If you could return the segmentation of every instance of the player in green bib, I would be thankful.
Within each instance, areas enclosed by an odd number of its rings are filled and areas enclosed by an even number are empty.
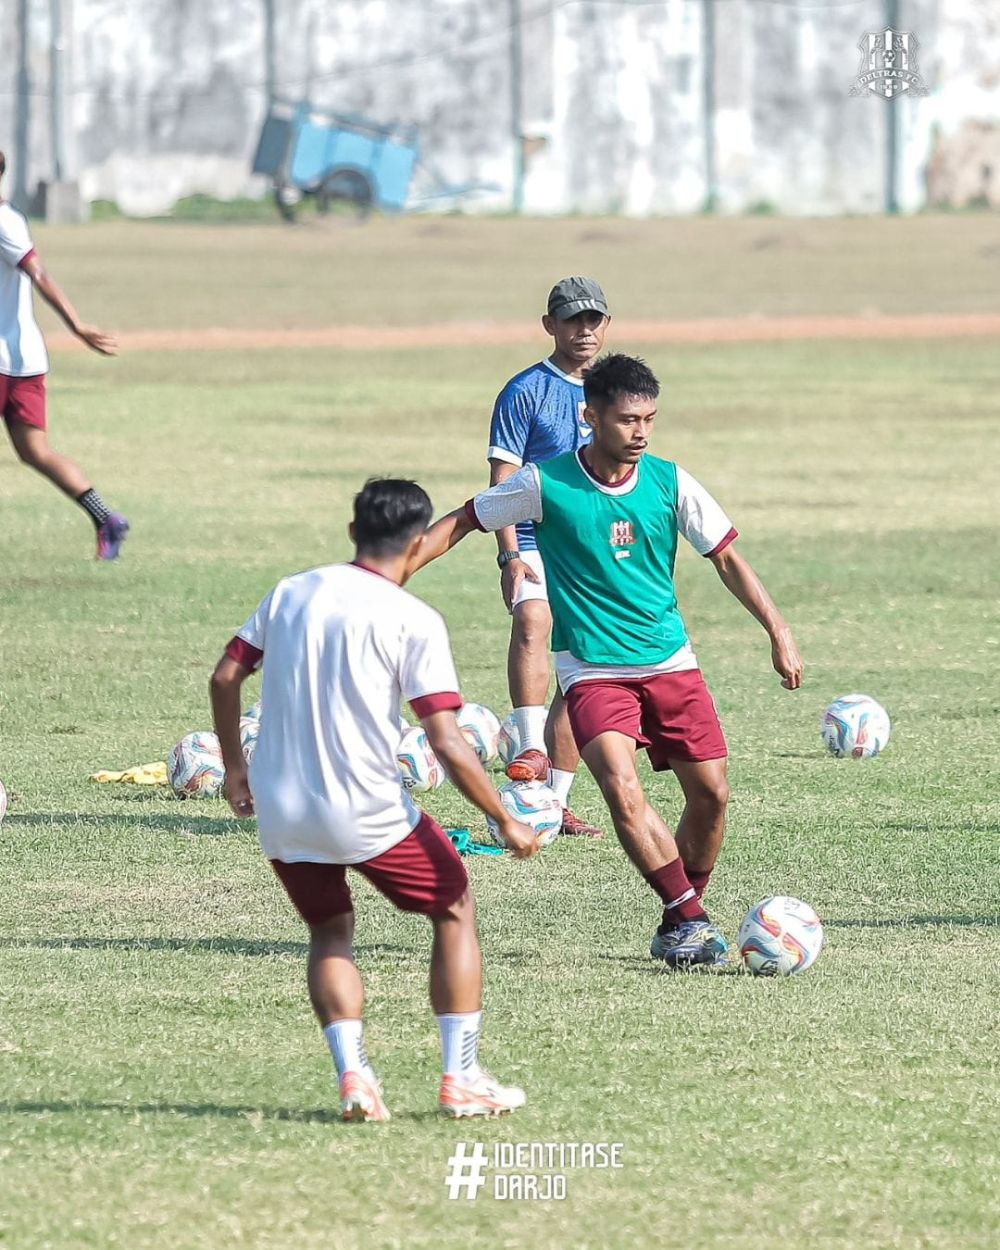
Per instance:
[[[663,902],[663,918],[649,946],[651,955],[674,967],[725,964],[727,943],[701,902],[723,840],[728,796],[726,742],[677,605],[673,573],[679,535],[712,561],[725,586],[763,626],[770,639],[773,665],[788,690],[801,686],[803,666],[791,632],[757,575],[733,546],[738,533],[714,498],[679,465],[646,453],[655,417],[659,382],[642,360],[613,354],[598,362],[585,377],[586,418],[593,429],[593,441],[578,451],[523,468],[438,522],[429,532],[415,568],[442,554],[473,529],[492,531],[531,519],[545,566],[552,613],[556,673],[580,752],[600,786],[623,848]],[[636,750],[645,746],[654,770],[673,769],[686,802],[674,836],[646,799],[636,770]],[[541,757],[536,778],[546,780],[548,761]]]

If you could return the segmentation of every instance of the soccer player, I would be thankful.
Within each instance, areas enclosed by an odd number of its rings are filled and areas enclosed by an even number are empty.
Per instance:
[[[602,349],[610,317],[604,291],[589,277],[568,277],[557,283],[550,291],[542,324],[553,340],[553,354],[510,379],[495,401],[488,454],[491,486],[507,480],[526,462],[541,462],[588,444],[592,430],[583,418],[584,402],[583,375]],[[533,779],[547,781],[564,805],[563,835],[602,837],[604,832],[576,816],[569,808],[569,793],[580,759],[569,724],[563,697],[557,686],[548,719],[544,705],[549,683],[549,644],[552,626],[544,569],[532,521],[505,527],[497,532],[502,595],[512,618],[507,665],[509,690],[520,748],[518,756],[508,764],[507,775],[516,780]]]
[[[429,498],[415,482],[371,479],[356,497],[350,533],[357,549],[354,562],[317,568],[284,579],[271,591],[229,644],[212,677],[213,713],[226,769],[226,797],[241,818],[256,812],[263,850],[310,931],[308,991],[337,1068],[344,1119],[383,1120],[390,1118],[363,1043],[363,987],[352,953],[354,917],[346,867],[361,873],[400,909],[427,915],[433,928],[430,996],[440,1027],[444,1064],[439,1100],[442,1111],[453,1116],[496,1115],[524,1105],[524,1091],[499,1084],[477,1061],[481,1008],[481,962],[472,897],[463,863],[440,825],[418,809],[402,786],[396,757],[400,736],[400,698],[407,699],[456,787],[497,823],[515,857],[528,858],[539,850],[533,830],[512,820],[456,723],[455,710],[463,704],[444,622],[435,610],[402,589],[433,512]],[[263,663],[262,724],[249,772],[239,743],[240,686]]]
[[[727,943],[702,906],[702,898],[722,844],[728,798],[726,742],[677,606],[673,573],[679,535],[713,563],[724,585],[762,625],[770,638],[772,663],[787,689],[799,688],[804,668],[790,630],[757,575],[735,548],[736,529],[710,494],[677,464],[646,453],[657,408],[658,381],[643,360],[610,354],[585,374],[586,418],[594,431],[591,444],[551,460],[529,464],[434,525],[418,557],[421,564],[442,554],[473,529],[494,530],[532,519],[545,567],[553,616],[556,671],[576,741],[601,789],[623,848],[663,903],[662,920],[651,941],[650,954],[674,967],[725,963]],[[636,750],[645,746],[654,770],[673,769],[686,802],[674,837],[645,797],[636,769]]]
[[[82,322],[71,303],[42,264],[32,242],[26,219],[6,201],[0,198],[0,409],[18,459],[50,480],[83,508],[95,525],[98,560],[116,560],[130,526],[124,517],[109,508],[80,467],[67,457],[54,450],[48,443],[45,376],[48,369],[47,350],[32,309],[33,286],[79,339],[101,355],[115,355],[118,346],[114,337]],[[6,169],[5,155],[0,151],[0,181]]]

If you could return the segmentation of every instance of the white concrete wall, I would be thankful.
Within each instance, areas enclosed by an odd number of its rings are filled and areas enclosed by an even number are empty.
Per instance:
[[[1000,0],[902,0],[899,25],[920,40],[919,68],[932,94],[894,104],[848,95],[860,61],[858,39],[882,17],[879,0],[859,4],[730,0],[716,3],[716,124],[719,203],[725,212],[764,204],[791,213],[876,212],[882,205],[886,110],[897,108],[902,130],[900,193],[904,208],[918,208],[925,200],[925,167],[937,147],[941,171],[990,145],[992,128],[1000,126]],[[661,4],[619,4],[611,0],[523,0],[524,126],[530,140],[524,203],[531,212],[685,213],[705,203],[702,3],[698,0],[666,0]],[[74,0],[76,33],[71,102],[71,160],[87,197],[114,199],[131,214],[165,212],[178,197],[200,191],[223,198],[265,191],[247,172],[264,110],[264,0]],[[510,125],[508,0],[278,0],[278,89],[294,99],[309,91],[314,104],[419,125],[426,155],[449,183],[498,184],[466,204],[492,209],[509,205],[514,165]],[[32,110],[30,185],[49,175],[47,0],[32,0]],[[13,158],[16,0],[0,0],[0,146]],[[987,139],[969,144],[967,127],[984,123]]]

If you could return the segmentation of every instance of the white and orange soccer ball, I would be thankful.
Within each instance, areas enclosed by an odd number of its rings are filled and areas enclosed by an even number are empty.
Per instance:
[[[503,721],[499,730],[497,747],[499,757],[505,766],[520,753],[519,735],[512,712]]]
[[[425,792],[437,789],[445,783],[446,775],[443,767],[430,746],[426,733],[421,726],[408,727],[402,736],[396,753],[403,787],[410,792]]]
[[[891,730],[891,721],[885,709],[873,699],[863,694],[850,694],[838,697],[825,709],[821,724],[821,735],[829,752],[839,758],[867,759],[877,756],[888,743]]]
[[[816,961],[824,941],[823,927],[816,913],[807,903],[790,896],[772,896],[762,901],[748,911],[739,929],[738,944],[744,961],[751,972],[760,976],[792,975],[806,970]]]
[[[185,736],[171,751],[167,763],[168,780],[175,794],[183,798],[199,798],[216,797],[221,793],[225,777],[225,773],[219,741],[213,732],[195,732]]]
[[[559,835],[563,821],[563,806],[555,792],[545,784],[534,781],[511,781],[499,788],[500,802],[514,818],[534,829],[541,848],[548,847]],[[506,847],[500,828],[491,817],[487,817],[487,825],[491,836],[496,845]]]
[[[8,804],[8,799],[7,792],[2,782],[0,782],[0,824],[2,822],[7,810]]]
[[[244,757],[249,765],[255,751],[260,730],[260,722],[259,717],[253,717],[245,714],[240,720],[240,739]]]
[[[483,705],[475,703],[465,703],[455,716],[460,730],[483,764],[491,762],[497,755],[501,726],[499,720],[491,710]]]

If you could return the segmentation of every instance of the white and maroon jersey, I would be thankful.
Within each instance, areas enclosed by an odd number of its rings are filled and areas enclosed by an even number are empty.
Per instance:
[[[43,336],[34,316],[32,301],[32,281],[20,266],[34,251],[26,219],[6,201],[0,204],[0,374],[17,377],[41,375],[48,371],[48,359]]]
[[[676,531],[702,556],[711,556],[725,549],[738,535],[728,516],[711,494],[689,473],[678,465],[676,469]],[[536,464],[529,462],[501,483],[479,494],[470,503],[477,524],[483,529],[494,531],[527,519],[544,524],[544,495],[540,471]],[[589,680],[632,680],[698,668],[698,660],[687,638],[668,657],[656,663],[592,663],[579,658],[569,650],[556,649],[554,658],[558,684],[564,693],[577,682]],[[585,478],[595,490],[608,497],[626,498],[637,489],[643,469],[643,460],[618,484],[605,483],[591,472],[584,458],[577,452],[576,457]]]
[[[249,770],[262,848],[268,857],[286,862],[358,863],[379,855],[404,839],[420,819],[420,812],[401,784],[397,753],[400,741],[400,701],[406,698],[419,718],[439,710],[460,708],[462,701],[446,628],[438,612],[385,577],[353,563],[321,567],[284,579],[268,594],[228,647],[226,653],[249,669],[263,665],[261,730]]]

